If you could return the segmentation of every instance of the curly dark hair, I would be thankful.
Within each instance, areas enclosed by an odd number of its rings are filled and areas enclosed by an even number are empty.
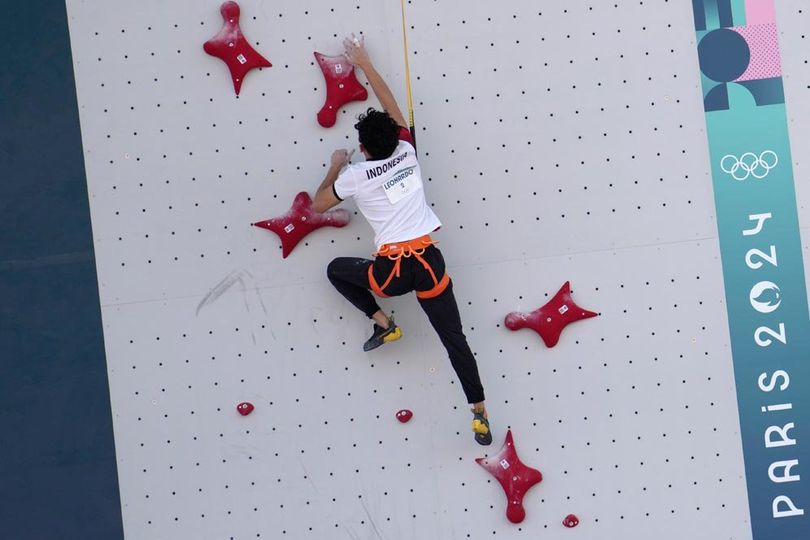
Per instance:
[[[369,108],[366,112],[359,115],[358,120],[354,127],[359,131],[359,141],[369,154],[371,160],[381,160],[390,156],[398,146],[400,128],[387,112]]]

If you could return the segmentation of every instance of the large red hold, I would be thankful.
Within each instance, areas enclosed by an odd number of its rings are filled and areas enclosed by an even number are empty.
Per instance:
[[[512,331],[524,328],[530,328],[539,334],[548,348],[556,345],[564,328],[569,324],[579,320],[597,316],[599,314],[584,309],[575,304],[571,296],[570,287],[570,282],[566,282],[550,301],[530,314],[515,312],[509,313],[505,318],[505,325]]]
[[[254,223],[252,225],[270,230],[280,237],[282,245],[282,255],[285,259],[299,242],[312,231],[326,226],[343,227],[349,223],[350,217],[349,212],[343,209],[331,210],[324,213],[317,213],[312,210],[312,200],[308,193],[300,192],[296,196],[290,209],[284,215],[264,221]]]
[[[203,47],[208,54],[219,58],[225,62],[229,69],[233,82],[235,91],[238,96],[245,76],[251,69],[272,66],[272,64],[260,54],[248,43],[239,26],[240,8],[236,2],[227,1],[221,5],[220,11],[224,21],[222,28],[216,36],[205,43]]]
[[[536,484],[542,481],[542,476],[541,472],[522,463],[519,458],[516,451],[511,430],[507,432],[505,443],[498,453],[488,458],[479,458],[475,461],[497,478],[503,488],[507,498],[507,507],[506,514],[508,519],[513,523],[519,523],[524,520],[526,514],[523,505],[523,499],[527,491]]]
[[[327,93],[325,103],[317,115],[317,119],[320,125],[327,128],[333,126],[336,122],[336,115],[340,108],[347,103],[354,101],[363,101],[367,99],[368,95],[367,91],[356,78],[354,67],[343,55],[330,57],[314,52],[315,57],[325,77]]]

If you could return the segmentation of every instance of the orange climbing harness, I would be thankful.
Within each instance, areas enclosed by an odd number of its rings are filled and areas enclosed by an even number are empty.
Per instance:
[[[437,243],[428,234],[417,239],[383,245],[374,255],[386,257],[396,262],[390,274],[381,287],[373,276],[373,265],[369,266],[368,273],[369,283],[373,292],[383,298],[389,297],[383,291],[390,284],[394,277],[400,277],[401,258],[414,256],[424,267],[429,272],[435,287],[425,291],[416,291],[416,297],[423,299],[433,298],[443,293],[450,281],[449,275],[445,272],[444,276],[438,280],[431,266],[422,256],[428,247]]]

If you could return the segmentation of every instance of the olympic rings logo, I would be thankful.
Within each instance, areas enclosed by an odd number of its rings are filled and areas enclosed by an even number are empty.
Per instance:
[[[723,157],[720,164],[722,170],[736,180],[741,181],[745,180],[751,176],[757,179],[764,179],[769,173],[778,163],[778,156],[773,150],[765,150],[758,157],[755,153],[747,152],[738,158],[735,155],[729,154]]]

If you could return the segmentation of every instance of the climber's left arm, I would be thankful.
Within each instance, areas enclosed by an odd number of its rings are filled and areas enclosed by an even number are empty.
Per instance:
[[[349,152],[344,149],[333,151],[330,167],[324,179],[316,192],[312,207],[314,212],[321,213],[326,211],[340,203],[346,197],[341,198],[338,194],[335,184],[339,177],[341,171],[348,163],[354,151]]]

